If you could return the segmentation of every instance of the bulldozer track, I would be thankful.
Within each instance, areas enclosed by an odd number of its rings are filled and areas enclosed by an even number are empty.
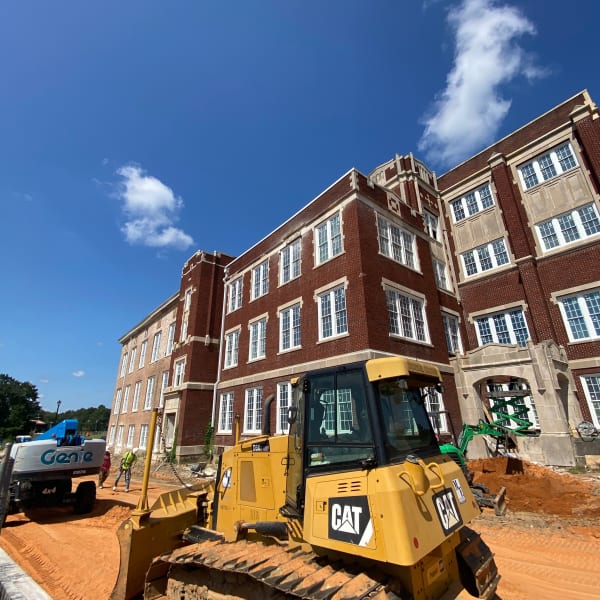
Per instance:
[[[161,596],[148,593],[150,588],[156,587],[157,581],[168,576],[166,598],[181,600],[219,600],[223,598],[241,598],[245,600],[280,599],[302,598],[312,600],[340,600],[349,599],[402,600],[399,583],[385,575],[374,572],[367,574],[347,565],[335,564],[299,547],[289,547],[275,544],[267,545],[251,541],[241,540],[237,542],[227,544],[217,541],[209,541],[189,546],[164,554],[155,560],[149,571],[146,586],[146,598],[157,598]],[[153,581],[154,574],[160,575]]]

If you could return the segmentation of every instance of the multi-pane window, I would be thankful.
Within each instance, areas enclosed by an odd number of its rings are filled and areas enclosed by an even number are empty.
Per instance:
[[[489,184],[486,184],[456,200],[451,202],[451,206],[454,222],[457,223],[494,205],[494,202],[490,186]]]
[[[131,386],[127,385],[124,390],[123,399],[122,409],[122,413],[127,413],[128,409],[128,405],[130,392],[130,387]]]
[[[153,340],[153,344],[151,358],[151,362],[155,362],[159,358],[159,354],[161,338],[161,333],[159,330],[154,336]]]
[[[244,426],[244,433],[260,433],[262,425],[262,388],[256,387],[258,388],[250,388],[246,390],[245,397]]]
[[[438,288],[446,290],[450,290],[450,286],[447,273],[447,268],[445,263],[437,259],[433,259],[434,272],[436,284]]]
[[[235,366],[238,364],[239,341],[240,331],[236,330],[225,335],[225,350],[224,367],[227,368]]]
[[[280,311],[280,350],[283,351],[300,347],[301,343],[301,304],[297,304]]]
[[[169,326],[168,333],[167,345],[166,354],[167,356],[171,354],[174,346],[175,330],[176,323],[172,322]]]
[[[142,424],[140,427],[140,431],[138,447],[141,449],[146,449],[147,445],[149,426],[146,424]]]
[[[428,332],[425,318],[424,301],[420,298],[415,297],[401,292],[395,289],[387,288],[386,295],[390,332],[391,334],[422,342],[428,342]]]
[[[242,303],[242,277],[238,277],[238,278],[231,282],[228,287],[228,311],[231,312],[241,307]]]
[[[597,208],[594,204],[591,204],[577,208],[570,212],[558,216],[541,223],[536,226],[537,231],[542,244],[546,250],[565,245],[578,240],[600,233],[600,220]]]
[[[529,338],[529,334],[523,310],[519,308],[503,313],[496,313],[475,319],[476,328],[480,346],[488,343],[517,344],[525,347]]]
[[[280,251],[280,284],[283,284],[291,280],[300,276],[301,254],[301,240],[299,237]]]
[[[584,390],[593,422],[596,428],[600,429],[600,374],[594,374],[581,377]]]
[[[137,347],[134,347],[132,350],[130,355],[129,368],[128,373],[132,373],[135,367],[135,361],[136,357]]]
[[[288,414],[291,403],[291,383],[277,383],[277,409],[276,428],[276,432],[280,434],[284,434],[289,432]]]
[[[423,212],[423,216],[425,232],[432,238],[438,240],[440,236],[439,235],[439,217],[425,210]]]
[[[345,291],[344,286],[339,286],[318,296],[319,332],[319,339],[325,339],[348,333],[348,326]]]
[[[559,298],[559,303],[565,324],[571,341],[600,338],[600,290],[596,289],[575,295]]]
[[[176,362],[174,366],[174,377],[173,386],[177,387],[182,385],[184,380],[185,364],[185,358]]]
[[[550,179],[567,171],[576,167],[577,162],[570,143],[565,143],[519,167],[518,170],[522,183],[525,189],[529,189],[542,182]]]
[[[444,329],[448,350],[450,354],[458,354],[462,353],[462,347],[461,343],[458,317],[446,313],[442,313],[442,317]]]
[[[407,231],[395,225],[380,215],[377,215],[379,247],[381,253],[385,256],[412,268],[417,268],[415,250],[415,236]]]
[[[110,430],[108,438],[108,443],[112,445],[115,441],[116,427],[117,426],[113,425],[110,428]]]
[[[342,245],[341,218],[339,213],[337,213],[315,228],[316,264],[318,265],[342,253],[343,249]]]
[[[125,375],[127,366],[128,354],[126,351],[125,354],[124,353],[122,362],[121,366],[120,375],[122,377]]]
[[[141,386],[141,381],[137,381],[135,384],[132,405],[132,412],[138,411]]]
[[[190,312],[192,293],[192,289],[188,289],[185,293],[182,317],[182,322],[180,334],[180,341],[185,343],[188,333],[188,327]]]
[[[466,276],[470,276],[482,272],[493,269],[508,263],[509,259],[504,239],[499,239],[489,243],[478,247],[466,252],[461,255],[464,271]]]
[[[118,428],[117,433],[116,446],[121,449],[123,442],[124,430],[124,426],[122,423]]]
[[[141,345],[139,361],[138,368],[143,368],[145,364],[145,360],[147,349],[147,340],[144,340]]]
[[[425,397],[425,407],[430,417],[435,430],[438,433],[448,433],[447,417],[443,401],[442,394],[434,388],[428,388]]]
[[[150,376],[147,381],[146,393],[144,403],[144,409],[147,410],[152,408],[153,392],[154,390],[155,376]]]
[[[268,286],[269,264],[268,260],[266,260],[252,269],[252,299],[255,299],[268,293]]]
[[[220,397],[220,402],[218,426],[218,433],[232,433],[233,415],[233,392],[228,392],[226,393],[222,393]]]
[[[116,392],[116,396],[114,406],[114,414],[118,414],[120,410],[122,391],[120,387]]]
[[[253,360],[263,358],[266,356],[266,333],[267,319],[265,317],[251,323],[249,327],[250,331],[249,356],[249,360]]]
[[[167,370],[163,372],[162,376],[161,387],[161,391],[159,401],[159,406],[161,409],[164,405],[164,394],[165,390],[168,386],[169,375],[169,371]]]
[[[128,448],[132,448],[134,443],[135,425],[129,425],[128,427],[127,440],[126,444]]]

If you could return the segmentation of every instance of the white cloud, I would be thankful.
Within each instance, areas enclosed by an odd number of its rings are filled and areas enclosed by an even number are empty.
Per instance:
[[[43,378],[39,380],[41,384],[45,384],[49,383],[49,380],[45,378]]]
[[[490,143],[496,138],[500,125],[511,105],[511,100],[501,96],[500,87],[520,76],[530,80],[544,76],[545,72],[534,65],[531,57],[517,43],[524,35],[535,35],[536,31],[534,26],[516,6],[500,5],[494,0],[463,0],[459,6],[449,11],[448,21],[455,35],[455,53],[453,67],[446,79],[446,87],[438,96],[429,115],[424,118],[425,129],[419,144],[419,150],[425,153],[428,160],[446,166],[459,162]]]
[[[85,374],[86,373],[82,370],[77,370],[72,373],[72,374],[74,377],[79,378],[83,377]]]
[[[167,186],[158,179],[145,173],[139,166],[127,165],[117,169],[117,174],[123,178],[119,187],[118,196],[123,202],[122,208],[127,220],[121,229],[128,243],[162,248],[169,247],[180,249],[185,249],[194,244],[193,238],[183,231],[174,226],[183,207],[183,200],[175,195],[172,189]]]

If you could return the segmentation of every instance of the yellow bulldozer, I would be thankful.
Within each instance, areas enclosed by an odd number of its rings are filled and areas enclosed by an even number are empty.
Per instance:
[[[425,406],[428,395],[442,392],[440,373],[436,365],[399,357],[388,357],[312,371],[292,381],[293,396],[288,412],[289,434],[270,435],[271,397],[264,405],[262,435],[239,441],[220,455],[215,481],[163,494],[150,509],[146,497],[150,460],[146,464],[142,495],[137,508],[118,530],[121,553],[120,570],[111,600],[167,598],[181,600],[236,598],[245,600],[270,598],[347,599],[373,598],[424,600],[458,598],[493,598],[500,578],[489,546],[467,524],[481,513],[460,466],[441,452]]]

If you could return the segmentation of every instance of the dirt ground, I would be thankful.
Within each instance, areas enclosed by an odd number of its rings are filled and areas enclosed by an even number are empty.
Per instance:
[[[592,600],[600,596],[600,474],[570,475],[512,459],[498,458],[470,462],[476,481],[487,485],[492,492],[506,486],[509,511],[501,518],[488,509],[472,524],[493,551],[502,577],[498,591],[498,600],[525,600],[541,598],[567,600]],[[127,495],[122,487],[115,493],[109,487],[98,491],[98,502],[91,516],[75,517],[70,508],[51,509],[28,517],[21,514],[9,516],[0,536],[0,546],[56,600],[104,600],[109,598],[119,567],[119,548],[115,531],[138,502],[140,487],[138,482]],[[175,484],[172,477],[158,473],[152,480],[148,493],[150,505],[161,492]],[[181,471],[182,480],[198,482]]]

